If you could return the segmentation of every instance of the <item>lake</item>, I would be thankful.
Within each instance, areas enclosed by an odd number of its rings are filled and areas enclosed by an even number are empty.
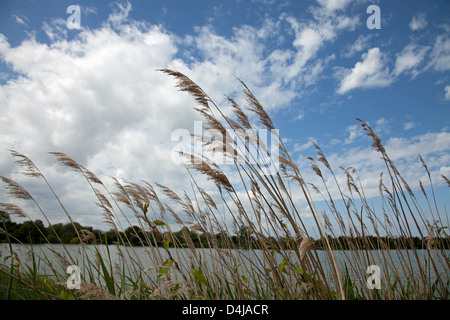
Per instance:
[[[32,246],[36,257],[36,263],[39,274],[52,275],[58,274],[63,279],[68,277],[66,270],[69,265],[75,265],[79,267],[83,277],[88,278],[89,271],[93,274],[98,274],[94,267],[99,265],[97,250],[105,261],[112,261],[111,267],[115,274],[121,274],[124,270],[127,275],[137,274],[144,269],[147,276],[156,277],[160,266],[170,258],[178,262],[180,268],[188,270],[199,267],[199,261],[203,261],[207,273],[208,268],[214,272],[230,277],[230,270],[239,270],[240,274],[250,277],[255,273],[264,274],[268,265],[263,253],[259,250],[239,250],[223,249],[219,251],[206,249],[189,249],[171,248],[167,250],[160,248],[93,245],[73,245],[47,244]],[[347,261],[348,272],[352,279],[356,277],[365,281],[371,274],[366,272],[369,265],[377,265],[380,269],[381,282],[385,281],[393,276],[393,270],[397,270],[403,283],[407,277],[420,278],[418,262],[412,250],[401,250],[343,251],[335,250],[333,255],[341,270],[345,270],[343,262]],[[450,277],[450,273],[445,260],[449,258],[450,250],[446,250],[442,252],[433,252],[436,263],[437,272],[446,284]],[[32,265],[32,256],[30,252],[31,245],[12,244],[12,248],[20,262],[22,270],[27,271],[25,264]],[[418,259],[424,268],[429,282],[434,283],[437,276],[435,270],[428,262],[430,253],[426,250],[417,250]],[[332,279],[332,270],[325,251],[317,250],[317,256],[328,278]],[[10,250],[8,244],[0,244],[0,264],[10,266]],[[293,261],[297,258],[293,251],[282,254],[274,253],[274,259],[278,265],[287,257]],[[352,263],[348,261],[358,261],[359,267]]]

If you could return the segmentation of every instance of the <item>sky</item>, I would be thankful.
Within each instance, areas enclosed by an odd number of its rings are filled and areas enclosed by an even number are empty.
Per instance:
[[[380,156],[371,147],[371,141],[361,129],[357,117],[369,123],[381,139],[388,153],[412,188],[418,191],[420,179],[428,189],[427,177],[419,159],[419,153],[428,165],[441,209],[448,204],[448,186],[440,175],[450,176],[450,2],[446,0],[415,1],[337,0],[234,0],[65,1],[2,0],[0,6],[0,175],[14,179],[28,189],[42,205],[53,222],[68,222],[41,180],[23,176],[8,150],[15,150],[29,157],[44,173],[76,221],[99,228],[105,228],[91,191],[81,177],[55,163],[52,151],[65,153],[109,183],[112,177],[138,183],[142,180],[160,183],[178,191],[190,188],[189,177],[184,166],[173,161],[172,152],[177,142],[171,137],[179,128],[192,132],[200,116],[194,111],[195,102],[187,93],[178,91],[173,78],[156,70],[166,68],[182,72],[203,88],[217,104],[229,111],[225,94],[242,102],[242,80],[252,91],[270,115],[291,155],[310,181],[317,182],[317,177],[310,171],[307,156],[317,156],[312,141],[320,146],[334,170],[351,166],[357,169],[368,197],[377,198],[380,173],[384,170]],[[20,200],[14,200],[26,209],[32,219],[39,218],[39,213],[33,205]],[[12,202],[3,191],[0,195],[0,202]],[[312,222],[312,215],[304,213],[305,220]],[[79,18],[73,10],[69,6],[79,7]],[[342,181],[346,178],[341,174],[337,177]]]

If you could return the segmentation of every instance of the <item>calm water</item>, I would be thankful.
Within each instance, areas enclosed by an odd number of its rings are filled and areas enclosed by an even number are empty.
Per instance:
[[[98,245],[32,245],[36,256],[36,263],[40,274],[54,275],[56,273],[48,266],[50,262],[61,277],[68,276],[65,272],[68,265],[77,265],[81,269],[84,276],[88,274],[89,266],[98,265],[97,249],[105,261],[111,260],[114,272],[121,273],[124,265],[130,269],[125,270],[127,275],[146,269],[146,274],[156,273],[159,265],[169,258],[169,254],[162,248],[126,247],[109,246],[109,254],[106,246]],[[259,269],[262,275],[266,266],[261,251],[255,250],[223,250],[220,255],[215,251],[196,249],[179,249],[169,248],[173,260],[177,261],[181,268],[191,269],[194,267],[198,268],[198,261],[202,258],[203,264],[227,274],[235,267],[240,269],[241,274],[250,274],[255,269]],[[347,263],[350,276],[355,276],[355,272],[365,279],[370,276],[364,272],[370,264],[380,266],[382,280],[392,276],[392,268],[398,270],[400,275],[412,275],[419,278],[419,270],[417,260],[412,250],[391,251],[370,251],[369,262],[365,251],[358,252],[344,251],[332,251],[336,261],[342,268],[347,256],[352,261],[358,260],[361,268],[355,268]],[[443,278],[445,284],[450,278],[450,272],[446,266],[444,255],[449,259],[450,249],[442,253],[435,252],[434,257],[439,275]],[[32,265],[32,260],[29,245],[23,245],[13,244],[13,249],[19,260],[22,269],[26,271],[25,264]],[[436,278],[436,272],[429,265],[429,253],[425,250],[418,250],[419,260],[427,272],[427,276],[433,284]],[[9,257],[10,253],[9,244],[0,244],[0,264],[10,265]],[[325,251],[317,251],[318,257],[326,273],[331,276],[331,271]],[[296,257],[292,252],[288,252],[291,261],[295,261]],[[284,258],[278,254],[275,257],[279,264]],[[405,264],[401,262],[406,260],[412,262]],[[383,254],[389,258],[383,259]],[[414,270],[408,270],[412,265]],[[135,270],[134,266],[139,266]]]

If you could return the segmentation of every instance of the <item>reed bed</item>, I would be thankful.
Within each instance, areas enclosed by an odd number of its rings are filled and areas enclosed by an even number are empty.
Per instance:
[[[42,180],[76,231],[80,243],[78,256],[56,234],[64,251],[52,250],[62,263],[56,265],[49,256],[24,244],[23,248],[29,252],[29,262],[21,261],[14,249],[5,222],[0,230],[9,241],[9,255],[2,258],[0,269],[0,292],[5,299],[199,299],[219,300],[235,299],[252,300],[291,299],[299,300],[396,299],[448,299],[449,291],[449,237],[444,224],[448,216],[437,207],[431,176],[424,161],[420,158],[428,177],[431,195],[420,181],[421,193],[414,193],[386,152],[378,136],[367,123],[359,119],[362,128],[373,141],[372,147],[379,153],[386,167],[387,177],[380,177],[379,188],[380,211],[376,212],[367,199],[356,170],[352,168],[340,168],[347,178],[343,185],[338,182],[335,171],[317,144],[317,158],[309,157],[311,168],[322,182],[321,187],[305,181],[301,171],[292,159],[281,138],[276,136],[280,151],[274,160],[258,135],[248,135],[254,127],[250,120],[256,118],[258,127],[275,130],[274,124],[251,90],[242,82],[246,109],[227,96],[233,114],[228,116],[203,90],[184,74],[165,69],[160,71],[173,77],[179,90],[190,94],[199,106],[195,109],[203,116],[204,130],[214,130],[224,137],[232,133],[243,143],[231,145],[227,139],[215,139],[213,144],[210,137],[197,137],[205,150],[221,150],[233,169],[227,175],[220,164],[193,154],[181,153],[188,162],[186,169],[191,179],[191,190],[177,193],[167,186],[143,180],[139,183],[114,180],[114,190],[110,190],[96,175],[64,153],[52,152],[56,162],[76,172],[84,178],[95,196],[105,223],[116,232],[116,240],[113,244],[98,238],[87,230],[78,231],[70,214],[47,179],[30,158],[16,151],[10,151],[29,178]],[[53,225],[36,199],[23,187],[9,178],[1,177],[10,197],[33,202],[51,229]],[[268,161],[279,161],[279,170],[271,175],[264,174],[265,163],[252,159],[251,146],[257,146]],[[70,265],[79,265],[83,264],[80,287],[68,289],[66,268]],[[367,268],[376,264],[382,269],[380,289],[374,289],[367,285]],[[294,194],[300,194],[313,218],[313,226],[307,227]],[[20,207],[12,203],[2,203],[1,210],[12,216],[28,217]],[[218,189],[213,192],[198,183],[206,178]],[[141,247],[131,246],[130,234],[123,231],[130,226],[133,230],[134,244],[137,238]],[[332,197],[330,181],[334,183],[340,197]],[[425,245],[418,247],[412,239],[418,235]],[[42,265],[52,272],[44,275],[37,272]],[[394,253],[400,258],[400,268],[392,262]],[[429,206],[424,209],[419,203],[425,199]],[[313,197],[311,190],[322,197],[320,201]],[[327,210],[318,211],[318,203]],[[46,240],[51,249],[53,244]]]

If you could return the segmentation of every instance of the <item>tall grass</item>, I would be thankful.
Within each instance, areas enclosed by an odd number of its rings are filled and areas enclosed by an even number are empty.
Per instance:
[[[267,113],[247,86],[243,83],[243,92],[247,106],[246,110],[228,96],[233,115],[228,116],[198,85],[181,73],[165,69],[164,73],[174,77],[180,90],[189,93],[198,103],[197,111],[202,115],[204,130],[217,130],[224,138],[232,131],[242,143],[231,145],[227,139],[215,139],[213,147],[210,137],[200,137],[204,150],[222,150],[234,169],[227,176],[220,165],[204,157],[181,153],[188,161],[186,169],[191,179],[191,195],[186,191],[179,195],[166,186],[142,180],[141,184],[114,179],[115,190],[111,191],[96,175],[63,153],[53,152],[56,162],[73,170],[83,177],[95,196],[105,223],[117,232],[117,243],[86,244],[95,237],[86,230],[78,233],[83,263],[82,283],[80,289],[67,289],[67,265],[80,265],[80,257],[60,241],[63,252],[52,249],[62,263],[56,266],[51,258],[27,246],[32,258],[31,266],[20,260],[10,244],[9,255],[3,259],[0,269],[0,291],[5,299],[312,299],[449,299],[449,276],[448,237],[442,214],[436,202],[431,175],[421,157],[432,193],[428,194],[420,181],[421,195],[415,194],[387,154],[379,138],[367,123],[358,119],[386,166],[387,177],[380,177],[379,187],[381,212],[375,212],[365,195],[356,170],[352,168],[340,168],[347,178],[343,186],[322,150],[316,144],[317,158],[309,157],[312,171],[320,178],[322,185],[318,186],[307,182],[278,135],[279,155],[276,160],[267,150],[250,120],[251,114],[257,117],[258,125],[271,130],[276,128]],[[72,217],[44,175],[30,158],[16,151],[10,151],[28,176],[42,179],[71,223]],[[11,197],[33,202],[51,228],[52,224],[36,199],[19,184],[9,178],[1,177]],[[265,153],[264,160],[280,162],[280,169],[273,175],[263,175],[265,163],[253,159],[252,146]],[[367,267],[375,264],[382,269],[381,289],[370,289],[367,284]],[[313,224],[307,227],[295,196],[299,192],[313,218]],[[131,226],[147,254],[143,258],[124,231]],[[27,216],[15,203],[1,204],[1,209],[12,215]],[[204,176],[217,187],[217,192],[207,191],[200,183]],[[320,203],[329,209],[319,212],[311,190],[322,197]],[[38,264],[45,265],[53,273],[43,276],[38,273]],[[419,234],[426,246],[416,247],[412,237]],[[204,238],[199,249],[194,245],[192,235]],[[420,197],[428,203],[428,208],[421,208]],[[320,249],[314,244],[313,237],[320,238]],[[399,258],[401,267],[394,263],[394,255]],[[387,238],[394,243],[395,250],[391,250]],[[333,196],[332,188],[338,190],[339,197]],[[4,224],[0,232],[9,234]],[[144,233],[134,229],[135,222]],[[432,214],[433,220],[427,219],[426,213]],[[176,236],[176,232],[181,232],[182,238]],[[119,260],[111,258],[117,253]]]

